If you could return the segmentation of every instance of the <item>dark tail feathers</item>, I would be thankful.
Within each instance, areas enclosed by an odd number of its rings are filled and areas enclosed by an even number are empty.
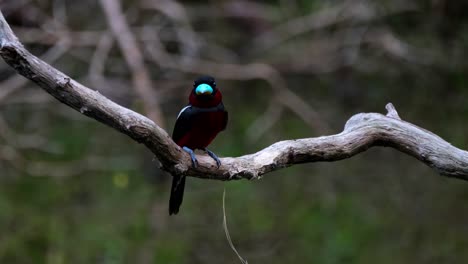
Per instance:
[[[176,214],[180,211],[179,210],[180,206],[183,200],[183,198],[185,183],[186,177],[184,176],[173,176],[170,199],[169,204],[169,215]]]

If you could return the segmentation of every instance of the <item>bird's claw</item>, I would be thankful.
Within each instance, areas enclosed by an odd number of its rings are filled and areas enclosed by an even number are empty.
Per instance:
[[[216,161],[217,167],[218,169],[221,165],[221,162],[219,158],[218,158],[216,154],[215,154],[211,151],[205,148],[204,150],[208,153],[208,155]]]
[[[196,158],[195,154],[193,150],[189,148],[184,146],[182,149],[187,152],[190,156],[191,157],[192,165],[193,168],[197,168],[198,166],[198,162]]]

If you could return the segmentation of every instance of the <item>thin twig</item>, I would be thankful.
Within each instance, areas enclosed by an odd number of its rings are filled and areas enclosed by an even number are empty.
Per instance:
[[[239,259],[241,263],[246,264],[248,264],[247,260],[244,259],[239,253],[235,247],[230,236],[227,224],[226,212],[225,207],[225,196],[226,190],[224,187],[223,194],[222,204],[223,214],[223,228],[225,232],[226,238],[231,248],[235,253]]]

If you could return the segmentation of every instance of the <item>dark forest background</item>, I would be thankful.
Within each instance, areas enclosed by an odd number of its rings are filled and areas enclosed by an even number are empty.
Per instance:
[[[468,263],[468,184],[462,181],[442,177],[420,162],[391,148],[375,148],[350,159],[337,162],[299,165],[270,174],[258,181],[221,182],[189,178],[180,215],[169,217],[167,211],[171,176],[158,170],[158,163],[147,149],[121,134],[62,105],[35,85],[16,74],[2,60],[0,67],[0,263],[238,263],[237,258],[228,246],[222,226],[222,194],[225,187],[228,224],[234,244],[249,263]],[[385,112],[384,105],[392,101],[403,119],[430,130],[460,148],[468,149],[468,74],[468,2],[443,0],[378,1],[364,0],[189,1],[157,0],[120,1],[70,0],[3,0],[0,8],[20,40],[30,51],[69,75],[122,105],[142,113],[156,112],[157,122],[171,133],[177,112],[185,105],[194,78],[202,73],[215,75],[230,114],[229,128],[218,137],[210,148],[221,156],[236,156],[254,152],[279,140],[318,136],[340,132],[348,118],[359,112]],[[120,6],[128,32],[112,30],[118,16],[104,12],[104,2]],[[143,57],[140,65],[134,49]]]

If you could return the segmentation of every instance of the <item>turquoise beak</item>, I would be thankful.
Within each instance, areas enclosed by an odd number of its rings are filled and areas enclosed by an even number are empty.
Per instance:
[[[213,89],[210,85],[206,84],[201,84],[197,86],[195,90],[196,95],[202,95],[211,94],[213,93]]]

